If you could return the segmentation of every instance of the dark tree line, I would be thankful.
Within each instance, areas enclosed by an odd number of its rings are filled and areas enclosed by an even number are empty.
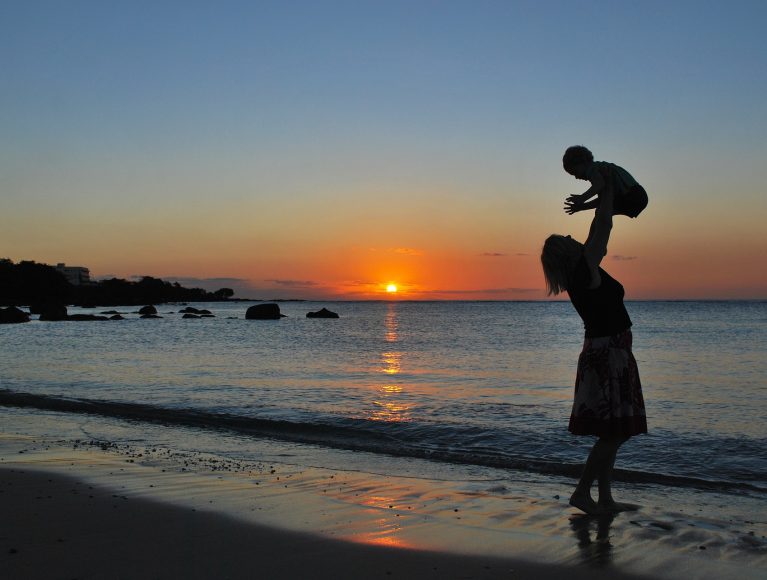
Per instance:
[[[28,306],[52,303],[83,306],[138,305],[171,302],[219,301],[231,298],[235,292],[228,288],[222,288],[212,293],[200,288],[186,288],[178,284],[147,276],[137,281],[114,278],[83,285],[71,285],[63,275],[51,266],[30,261],[24,261],[14,264],[10,259],[0,259],[0,305]]]

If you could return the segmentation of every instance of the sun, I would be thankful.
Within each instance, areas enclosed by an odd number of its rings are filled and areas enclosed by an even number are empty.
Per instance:
[[[386,292],[389,293],[396,293],[397,291],[398,290],[396,285],[392,283],[386,286]]]

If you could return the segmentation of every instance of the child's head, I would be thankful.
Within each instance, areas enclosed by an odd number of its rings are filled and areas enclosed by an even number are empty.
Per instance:
[[[577,178],[582,178],[583,171],[594,161],[593,154],[584,146],[579,145],[569,147],[566,151],[563,157],[563,166],[565,171]]]

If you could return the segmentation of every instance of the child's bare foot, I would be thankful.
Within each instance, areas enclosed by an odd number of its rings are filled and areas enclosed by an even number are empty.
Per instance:
[[[570,505],[590,515],[600,515],[610,513],[592,499],[592,497],[587,493],[574,492],[569,501]]]

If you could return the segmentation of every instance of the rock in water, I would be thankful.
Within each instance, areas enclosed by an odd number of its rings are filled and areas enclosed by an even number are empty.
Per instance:
[[[89,314],[75,314],[67,316],[67,320],[72,321],[104,321],[109,319],[108,317],[104,316]]]
[[[190,306],[179,310],[179,313],[185,313],[199,315],[208,315],[213,314],[209,310],[205,309],[198,309]]]
[[[264,304],[260,304],[249,307],[246,312],[246,319],[261,320],[270,320],[279,319],[285,316],[280,313],[279,305],[275,303],[268,303]]]
[[[0,324],[30,322],[29,314],[15,307],[12,306],[7,308],[0,308]]]
[[[143,315],[150,314],[154,315],[158,314],[156,308],[152,305],[148,305],[143,307],[138,311],[139,314]]]
[[[331,311],[323,307],[320,311],[312,312],[307,313],[306,318],[339,318],[339,314]]]
[[[62,304],[52,303],[41,305],[40,310],[40,314],[39,321],[61,321],[67,319],[68,315],[66,306]]]

